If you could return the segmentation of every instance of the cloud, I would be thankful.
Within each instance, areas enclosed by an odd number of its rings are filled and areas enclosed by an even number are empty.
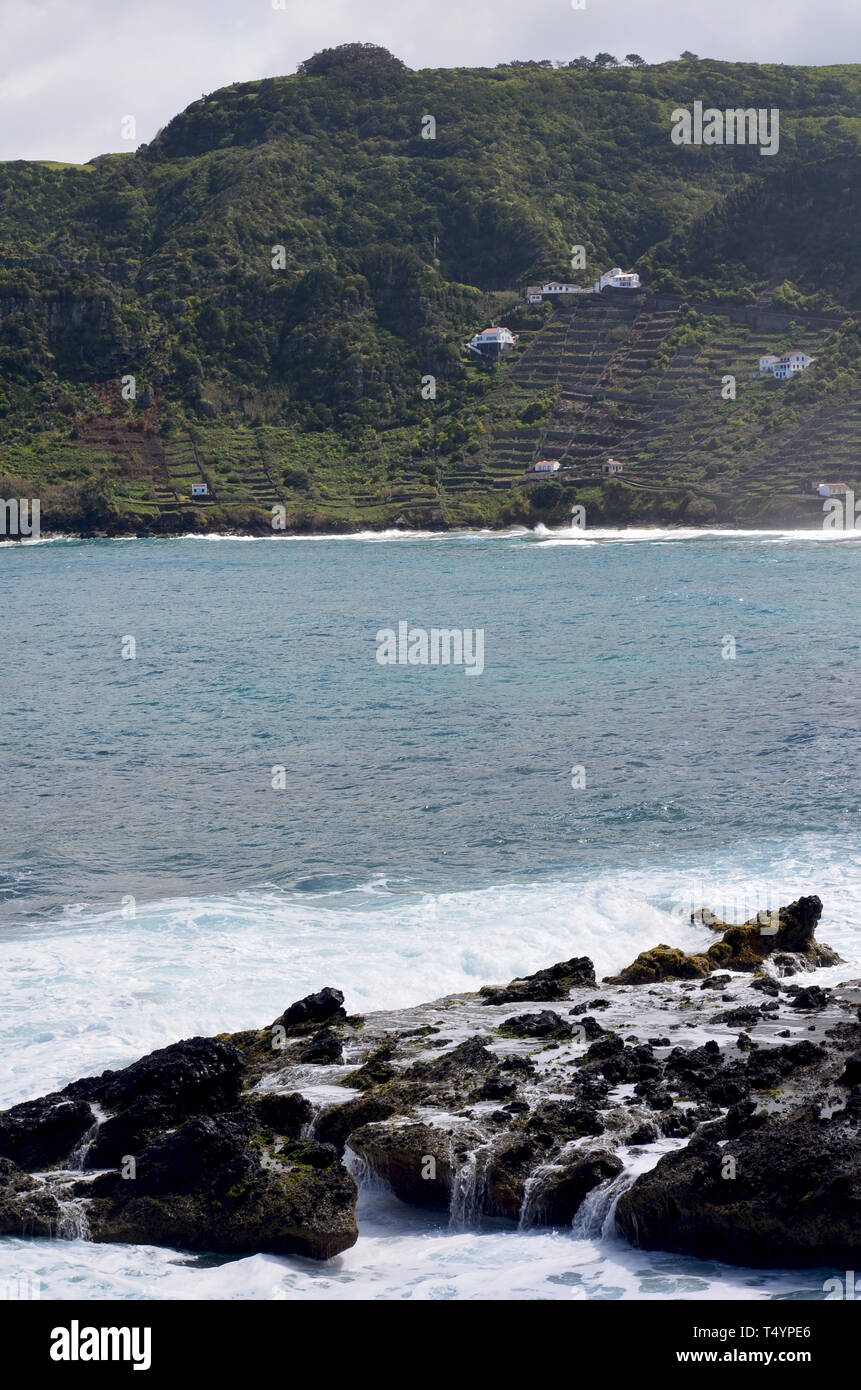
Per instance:
[[[135,115],[138,143],[151,139],[157,129],[198,96],[234,81],[288,73],[318,48],[359,40],[384,44],[413,67],[490,66],[515,58],[567,59],[605,49],[619,57],[636,50],[649,61],[663,61],[688,48],[705,56],[748,61],[822,64],[843,62],[861,50],[861,13],[854,0],[820,0],[814,12],[809,0],[726,0],[709,5],[700,0],[589,0],[583,10],[564,0],[400,0],[316,0],[260,0],[96,0],[28,0],[26,6],[3,0],[3,51],[0,57],[0,157],[84,161],[99,153],[135,147],[122,138],[122,118]]]

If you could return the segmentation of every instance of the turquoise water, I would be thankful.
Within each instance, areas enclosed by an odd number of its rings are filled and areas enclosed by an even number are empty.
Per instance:
[[[415,1002],[588,952],[604,972],[660,940],[697,945],[685,913],[704,902],[736,919],[813,890],[826,902],[821,934],[847,958],[842,974],[861,974],[858,585],[861,548],[853,536],[653,532],[295,539],[54,542],[0,547],[3,855],[0,876],[0,1104],[8,1104],[186,1035],[264,1023],[309,988],[337,984],[354,1010]],[[550,1234],[453,1235],[369,1195],[359,1246],[326,1271],[264,1258],[201,1270],[171,1253],[85,1246],[78,1242],[2,1242],[14,1269],[45,1280],[46,1297],[80,1289],[108,1296],[343,1296],[370,1291],[384,1296],[649,1297],[816,1297],[822,1279],[720,1270]],[[376,632],[398,625],[484,630],[484,668],[379,665]]]
[[[857,544],[692,536],[676,540],[596,542],[464,537],[373,542],[338,540],[79,542],[1,548],[2,637],[4,921],[54,914],[70,902],[109,908],[122,898],[221,893],[267,885],[296,889],[357,886],[375,875],[432,892],[643,863],[681,849],[708,854],[731,843],[782,834],[854,835],[858,814],[859,716],[857,601],[861,549]],[[486,670],[471,678],[461,668],[380,666],[375,659],[377,630],[403,620],[418,626],[483,628]],[[284,790],[270,788],[274,765],[286,767]],[[125,636],[136,638],[136,660],[120,657]],[[586,788],[571,789],[574,765],[585,767]],[[736,660],[722,659],[724,636],[737,641]]]

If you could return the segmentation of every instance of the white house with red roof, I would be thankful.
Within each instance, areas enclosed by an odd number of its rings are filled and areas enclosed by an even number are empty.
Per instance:
[[[466,345],[469,350],[486,359],[496,359],[513,349],[518,341],[518,335],[513,334],[509,329],[503,326],[494,326],[486,329],[476,334]]]

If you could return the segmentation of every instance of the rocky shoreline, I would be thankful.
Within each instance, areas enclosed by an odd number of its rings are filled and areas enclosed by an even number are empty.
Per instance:
[[[861,980],[826,988],[796,978],[840,959],[814,937],[823,904],[811,896],[736,927],[696,913],[715,941],[693,956],[661,944],[600,985],[588,958],[574,958],[524,978],[406,1009],[348,1016],[341,991],[328,987],[293,1004],[267,1028],[177,1042],[122,1069],[85,1079],[0,1114],[0,1233],[160,1245],[231,1255],[267,1252],[329,1259],[356,1243],[358,1179],[385,1183],[403,1203],[438,1210],[460,1229],[489,1221],[596,1231],[613,1227],[634,1245],[758,1267],[857,1267],[861,1236]]]

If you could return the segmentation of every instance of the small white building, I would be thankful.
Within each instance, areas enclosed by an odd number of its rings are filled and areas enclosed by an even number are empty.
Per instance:
[[[774,370],[774,376],[778,379],[786,379],[810,366],[816,360],[801,351],[796,350],[780,356]]]
[[[595,291],[599,293],[606,288],[633,290],[640,290],[641,284],[639,275],[634,272],[625,272],[619,267],[615,267],[601,276],[600,280],[595,283]]]
[[[552,280],[540,286],[530,286],[526,292],[527,303],[537,303],[542,301],[545,296],[572,295],[589,295],[595,293],[593,288],[585,288],[571,283]]]
[[[202,497],[208,495],[208,485],[204,483],[191,484],[191,497]]]
[[[780,355],[768,354],[761,357],[759,367],[760,373],[764,375],[770,373],[777,379],[784,380],[805,369],[813,363],[815,359],[802,351],[795,350]]]
[[[831,497],[840,497],[845,496],[849,491],[848,484],[840,482],[841,483],[823,483],[819,484],[817,490],[820,496],[828,498]]]
[[[538,473],[550,473],[558,471],[560,467],[559,461],[549,460],[542,460],[535,463],[532,470]]]
[[[475,335],[466,345],[469,350],[486,359],[495,359],[512,350],[518,342],[518,335],[512,334],[508,328],[501,326],[496,326],[484,330]]]
[[[610,459],[602,465],[602,474],[606,476],[613,476],[624,473],[624,465],[620,462],[614,459]]]

